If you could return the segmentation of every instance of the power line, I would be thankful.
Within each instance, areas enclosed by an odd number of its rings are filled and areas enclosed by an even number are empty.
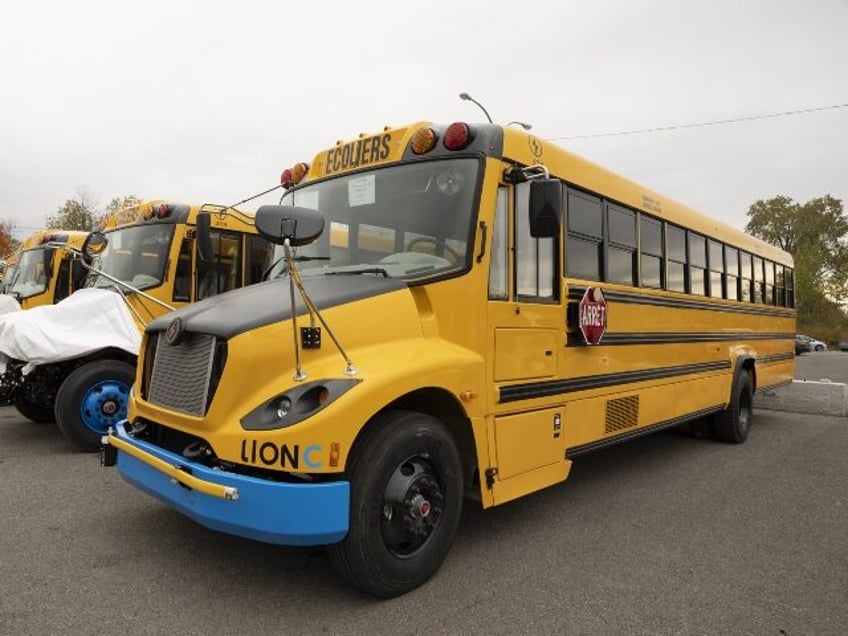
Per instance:
[[[634,130],[571,136],[565,136],[549,138],[550,141],[583,139],[648,133],[688,128],[711,126],[788,116],[842,108],[848,107],[848,103],[840,104],[761,115],[705,122],[693,123],[659,127]]]

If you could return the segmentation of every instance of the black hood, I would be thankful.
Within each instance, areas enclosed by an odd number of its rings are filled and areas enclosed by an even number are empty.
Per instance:
[[[160,317],[149,324],[146,329],[147,333],[162,332],[177,317],[181,318],[183,329],[188,332],[208,334],[227,339],[244,332],[291,318],[292,314],[288,276],[271,281],[256,284],[206,299]],[[369,275],[325,275],[303,278],[304,286],[314,305],[320,310],[406,288],[406,283],[400,280]],[[296,288],[295,299],[298,316],[307,312]]]

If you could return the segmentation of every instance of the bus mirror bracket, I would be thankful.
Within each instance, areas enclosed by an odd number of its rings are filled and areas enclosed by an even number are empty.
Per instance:
[[[563,216],[563,209],[562,186],[559,180],[544,178],[530,181],[529,212],[529,226],[531,238],[549,238],[558,237],[560,230],[560,220]]]

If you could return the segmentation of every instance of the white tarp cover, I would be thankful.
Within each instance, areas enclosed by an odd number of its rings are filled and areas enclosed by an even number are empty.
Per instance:
[[[19,303],[12,295],[6,294],[0,294],[0,315],[8,313],[21,311],[21,307]]]
[[[134,355],[138,353],[141,337],[130,311],[119,294],[105,289],[85,288],[77,291],[59,303],[0,315],[0,372],[5,371],[8,360],[13,359],[27,362],[22,371],[25,375],[38,365],[76,358],[101,349],[112,347],[124,350]]]

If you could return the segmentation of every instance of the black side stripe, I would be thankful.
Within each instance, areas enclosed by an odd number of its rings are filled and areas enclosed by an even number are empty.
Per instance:
[[[574,458],[588,453],[639,437],[695,419],[709,415],[723,410],[723,405],[711,407],[699,411],[658,423],[639,429],[567,449],[566,454],[566,458]]]
[[[521,400],[538,398],[625,384],[694,374],[727,369],[731,368],[731,363],[727,360],[711,362],[676,366],[582,377],[560,380],[545,381],[510,385],[501,387],[499,393],[499,404]]]
[[[756,364],[768,364],[772,363],[785,361],[794,359],[794,353],[781,353],[779,354],[775,354],[760,356],[756,357]]]
[[[603,289],[604,295],[609,302],[667,307],[759,315],[778,317],[793,317],[797,314],[794,309],[786,308],[756,306],[750,303],[744,303],[740,301],[731,301],[716,299],[712,301],[674,298],[654,295],[647,293],[638,293]],[[581,300],[585,292],[586,288],[573,287],[569,289],[568,300],[577,301]],[[740,304],[724,304],[728,302],[736,302]]]
[[[755,333],[749,332],[684,333],[647,333],[643,332],[635,333],[611,333],[607,332],[598,346],[611,345],[666,344],[674,344],[704,342],[710,342],[764,340],[794,340],[794,333],[790,332]],[[567,333],[567,345],[573,347],[588,346],[579,332]]]

